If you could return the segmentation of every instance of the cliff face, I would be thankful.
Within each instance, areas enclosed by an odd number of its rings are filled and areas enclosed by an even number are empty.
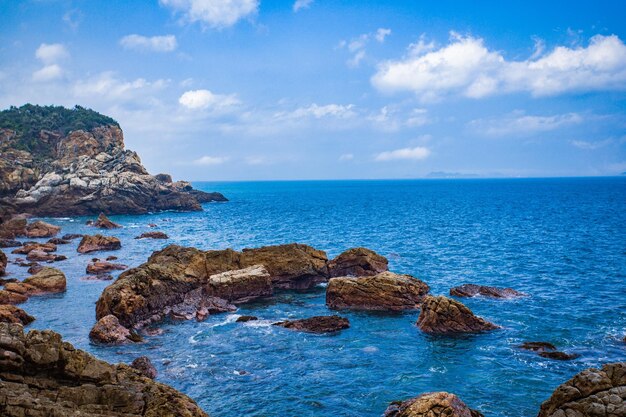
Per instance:
[[[0,205],[7,215],[13,212],[26,212],[40,216],[77,215],[88,215],[103,212],[109,214],[138,214],[163,210],[179,210],[184,211],[201,210],[200,203],[212,201],[227,201],[220,193],[206,193],[193,189],[187,181],[172,182],[170,175],[151,176],[141,163],[139,156],[134,152],[125,149],[122,129],[111,119],[109,124],[90,126],[85,129],[64,131],[64,129],[46,130],[41,122],[26,130],[23,126],[13,129],[3,127],[0,120]],[[68,113],[73,110],[62,109]]]

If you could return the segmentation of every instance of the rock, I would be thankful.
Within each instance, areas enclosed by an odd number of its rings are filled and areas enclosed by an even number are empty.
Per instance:
[[[28,325],[36,319],[25,312],[25,311],[13,305],[7,304],[5,305],[0,305],[0,323],[18,323],[22,325]]]
[[[21,293],[5,290],[0,290],[0,304],[19,304],[24,302],[28,300],[28,296]]]
[[[42,221],[35,221],[35,222],[28,224],[25,229],[25,236],[31,238],[39,238],[52,237],[59,233],[61,229],[60,227],[52,225]]]
[[[338,277],[330,279],[326,292],[326,303],[329,308],[337,310],[343,309],[366,310],[397,311],[418,309],[429,288],[427,284],[409,275],[402,275],[389,272],[383,272],[377,275],[366,277]]]
[[[81,281],[106,281],[113,280],[113,276],[109,274],[103,273],[99,273],[101,274],[92,275],[88,275],[81,278]]]
[[[0,239],[0,248],[6,248],[17,247],[22,246],[22,243],[19,241],[14,240],[10,239]]]
[[[401,402],[395,402],[391,404],[384,413],[383,417],[484,417],[483,414],[475,410],[471,409],[456,395],[445,392],[432,392]]]
[[[215,297],[221,298],[233,303],[244,303],[259,298],[273,296],[272,280],[268,272],[263,265],[255,265],[247,268],[215,274],[210,276],[204,289],[208,295]]]
[[[7,258],[5,254],[1,249],[0,252],[0,276],[4,275],[6,271],[7,262],[8,262]]]
[[[134,238],[137,239],[142,239],[146,238],[157,239],[169,239],[168,235],[162,232],[156,231],[152,232],[145,232]]]
[[[541,352],[546,351],[552,351],[556,350],[556,346],[548,342],[524,342],[519,346],[521,349]]]
[[[425,333],[438,334],[463,333],[469,333],[493,330],[500,327],[474,315],[471,310],[461,303],[443,296],[426,296],[423,301],[421,311],[416,325]]]
[[[62,236],[63,241],[64,240],[73,240],[79,238],[81,238],[85,235],[79,234],[66,234]]]
[[[243,322],[254,321],[258,320],[258,317],[249,315],[243,315],[239,317],[238,317],[236,321],[237,322]]]
[[[109,236],[98,235],[84,235],[77,249],[78,253],[88,253],[96,251],[111,250],[117,250],[121,249],[121,243],[119,239],[115,237]]]
[[[111,255],[109,256],[107,256],[106,261],[110,261],[117,260],[118,258],[118,257]]]
[[[569,354],[564,352],[558,351],[541,351],[543,352],[539,352],[539,356],[550,359],[559,360],[570,360],[578,358],[581,355],[575,354]]]
[[[601,369],[589,368],[579,373],[556,389],[550,398],[541,405],[538,417],[593,417],[597,416],[616,417],[626,416],[626,362],[604,364]]]
[[[471,284],[464,284],[450,289],[450,295],[460,297],[473,297],[478,295],[493,298],[514,298],[528,296],[523,293],[510,288],[504,288]]]
[[[29,268],[27,271],[30,274],[35,274],[41,271],[44,267],[36,262],[34,262]]]
[[[111,221],[104,213],[100,213],[96,221],[91,223],[90,225],[91,225],[98,228],[107,229],[111,229],[120,228],[121,226]]]
[[[47,243],[27,242],[22,246],[14,250],[10,253],[17,254],[28,254],[32,251],[36,250],[48,253],[50,252],[54,252],[57,250],[57,246],[53,243]]]
[[[44,267],[41,271],[29,277],[22,281],[23,284],[26,284],[34,288],[28,291],[28,295],[33,295],[50,294],[64,292],[66,291],[66,277],[60,270],[48,267]]]
[[[157,225],[153,223],[151,223],[147,225],[149,226],[147,227],[153,228],[157,227]]]
[[[54,261],[56,255],[48,253],[41,250],[33,250],[29,252],[27,256],[27,260],[34,261],[44,261],[42,262],[50,261]]]
[[[0,278],[0,286],[4,285],[8,283],[16,282],[20,281],[16,278]]]
[[[579,354],[570,354],[563,352],[557,350],[556,346],[550,343],[546,342],[524,342],[519,346],[521,349],[530,350],[538,353],[539,356],[546,358],[558,360],[571,360],[579,357]]]
[[[347,250],[328,263],[328,271],[330,277],[341,277],[350,276],[359,277],[376,275],[382,272],[388,271],[388,260],[384,257],[371,250],[360,247]]]
[[[174,320],[190,320],[195,319],[199,321],[205,320],[211,314],[236,311],[236,307],[223,298],[215,297],[207,294],[203,288],[198,288],[185,294],[184,298],[181,302],[165,308],[162,314],[157,314],[157,321],[166,316]]]
[[[6,239],[10,240],[20,236],[25,236],[27,222],[26,218],[17,216],[5,221],[0,223],[0,238]]]
[[[162,173],[160,174],[155,175],[155,178],[159,181],[163,183],[169,184],[173,182],[171,175]]]
[[[48,240],[47,243],[49,243],[57,245],[69,244],[71,241],[66,239],[60,238],[52,238]]]
[[[62,340],[60,334],[50,331],[31,330],[26,336],[21,325],[1,323],[0,328],[0,349],[3,353],[0,363],[0,415],[9,417],[84,416],[148,417],[161,416],[194,417],[209,417],[191,399],[172,388],[145,377],[138,371],[125,364],[113,365],[100,360]]]
[[[106,344],[117,344],[129,342],[132,342],[131,333],[127,328],[121,325],[116,317],[112,315],[108,315],[98,320],[98,322],[94,325],[89,334],[90,339],[95,342]]]
[[[310,318],[290,321],[290,320],[275,323],[272,325],[283,327],[289,329],[312,333],[319,333],[317,334],[325,333],[336,332],[350,327],[349,320],[345,318],[337,316],[315,316]]]
[[[88,263],[86,270],[87,274],[92,274],[96,275],[103,274],[115,270],[124,270],[128,268],[126,265],[121,264],[117,264],[103,261],[96,261],[98,262]]]
[[[140,356],[133,361],[130,366],[135,369],[139,371],[144,376],[151,379],[155,379],[157,375],[157,371],[156,369],[148,357],[144,356]]]

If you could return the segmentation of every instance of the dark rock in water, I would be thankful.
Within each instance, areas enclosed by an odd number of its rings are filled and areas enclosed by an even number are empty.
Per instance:
[[[514,298],[528,296],[523,293],[510,288],[505,288],[486,286],[471,284],[463,284],[463,285],[450,289],[450,295],[460,297],[473,297],[479,295],[492,298]]]
[[[1,323],[0,328],[0,348],[3,352],[3,359],[0,363],[0,415],[9,417],[40,416],[147,417],[166,416],[189,417],[209,417],[191,399],[170,387],[153,381],[127,365],[121,364],[113,365],[100,360],[62,340],[59,334],[48,330],[44,331],[32,330],[25,336],[22,325]]]
[[[151,223],[147,225],[149,226],[147,227],[153,228],[157,227],[157,225],[153,223]]]
[[[84,235],[77,249],[78,253],[88,253],[96,251],[111,250],[117,250],[121,249],[121,243],[119,239],[115,237],[110,236],[96,235]]]
[[[151,379],[155,379],[157,375],[157,371],[156,369],[148,357],[144,356],[140,356],[133,361],[130,366],[140,372],[146,377]]]
[[[31,238],[38,238],[53,237],[60,232],[61,228],[42,221],[35,221],[35,222],[28,224],[25,229],[25,236]]]
[[[35,274],[41,271],[41,270],[45,267],[35,262],[29,267],[30,268],[26,271],[31,274]]]
[[[54,252],[57,250],[57,246],[53,243],[46,243],[28,242],[18,248],[13,250],[11,253],[16,254],[24,254],[26,255],[35,250],[49,253],[50,252]]]
[[[87,274],[92,274],[97,275],[116,270],[124,270],[128,268],[126,265],[121,264],[117,264],[104,261],[97,261],[88,264],[86,268]]]
[[[52,238],[48,240],[48,243],[59,245],[67,244],[71,243],[71,241],[66,239],[60,238]]]
[[[558,360],[571,360],[579,357],[579,354],[570,354],[563,352],[557,350],[556,346],[550,343],[546,342],[524,342],[519,346],[521,349],[530,350],[538,353],[539,356],[546,358]]]
[[[283,327],[288,329],[302,331],[312,333],[325,333],[336,332],[350,327],[349,320],[345,318],[337,316],[315,316],[310,318],[290,321],[290,320],[275,323],[272,325]]]
[[[326,303],[329,308],[334,309],[374,310],[387,311],[398,311],[415,309],[419,308],[423,298],[429,291],[428,285],[421,281],[409,275],[402,275],[389,272],[384,272],[374,276],[362,277],[339,277],[330,279],[326,292]]]
[[[105,344],[118,344],[132,342],[132,339],[130,330],[120,324],[118,318],[112,315],[107,315],[99,320],[90,331],[89,336],[92,341]]]
[[[17,247],[22,246],[22,242],[10,239],[0,239],[0,248],[6,248]]]
[[[100,213],[96,221],[90,222],[87,224],[98,228],[106,229],[110,229],[121,228],[121,226],[111,221],[104,213]]]
[[[369,249],[360,247],[347,250],[328,263],[328,271],[330,277],[339,277],[352,276],[357,277],[368,276],[372,276],[388,270],[388,262],[386,258]]]
[[[541,405],[538,417],[593,417],[597,416],[616,417],[622,417],[626,415],[626,362],[604,364],[601,369],[589,368],[579,373],[556,389],[550,398]]]
[[[236,321],[237,322],[243,322],[254,321],[258,320],[258,317],[249,315],[243,315],[239,317],[238,317]]]
[[[111,255],[112,256],[107,256],[106,261],[110,261],[117,260],[118,258],[118,257]]]
[[[556,346],[548,342],[524,342],[519,346],[521,349],[541,352],[546,351],[553,351],[557,349]]]
[[[550,359],[561,360],[570,360],[578,358],[581,355],[575,354],[569,354],[564,352],[558,351],[541,351],[543,352],[539,352],[539,356]]]
[[[134,238],[137,239],[142,239],[146,238],[157,239],[169,239],[169,236],[162,232],[157,231],[153,232],[145,232]]]
[[[36,319],[25,312],[25,311],[13,305],[8,304],[6,305],[0,305],[0,323],[17,323],[23,325],[29,324]]]
[[[383,417],[484,417],[482,413],[469,408],[460,398],[453,394],[445,392],[434,392],[427,393],[405,401],[391,403],[384,413]]]
[[[425,333],[438,334],[465,333],[470,333],[494,330],[500,327],[474,315],[472,311],[460,302],[448,298],[444,296],[427,296],[423,301],[421,311],[416,325]]]
[[[190,320],[195,319],[199,321],[205,320],[211,314],[236,311],[236,307],[225,299],[213,296],[207,294],[203,288],[198,288],[187,293],[181,303],[166,307],[163,311],[162,316],[167,316],[174,320]],[[158,320],[162,318],[160,316]]]
[[[81,281],[108,281],[113,280],[113,276],[109,274],[105,273],[99,273],[101,274],[91,275],[87,275],[81,278]]]
[[[66,288],[66,277],[62,272],[55,268],[44,267],[40,271],[20,282],[16,282],[6,283],[3,290],[0,290],[0,304],[16,304],[24,302],[31,296],[38,295],[52,294],[56,293],[65,292]]]
[[[18,282],[20,281],[16,278],[0,278],[0,286],[5,285],[5,284],[10,283]]]
[[[85,235],[79,234],[66,234],[62,236],[63,241],[64,240],[73,240],[79,238],[81,238]]]
[[[8,262],[7,258],[5,254],[1,249],[0,252],[0,276],[4,275],[6,271],[7,262]]]

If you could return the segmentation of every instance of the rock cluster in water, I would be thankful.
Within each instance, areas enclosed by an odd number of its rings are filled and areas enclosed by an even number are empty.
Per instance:
[[[288,329],[312,333],[320,333],[318,334],[336,332],[350,327],[349,319],[337,316],[315,316],[306,319],[290,320],[274,323],[275,326],[283,327]]]
[[[514,298],[527,296],[525,294],[511,288],[505,288],[472,284],[464,284],[450,289],[450,296],[467,297],[482,296],[492,298]]]
[[[4,285],[4,289],[0,290],[0,304],[18,304],[26,301],[30,296],[39,295],[52,294],[66,291],[66,277],[60,270],[53,268],[45,267],[35,274],[20,282],[9,282]]]
[[[434,392],[430,393],[426,393],[405,401],[391,403],[382,417],[484,417],[482,413],[469,408],[459,397],[453,394],[445,392]]]
[[[458,301],[442,296],[427,296],[423,301],[419,317],[417,321],[417,325],[423,332],[433,334],[468,333],[487,331],[497,329],[500,327],[475,315],[470,309]]]

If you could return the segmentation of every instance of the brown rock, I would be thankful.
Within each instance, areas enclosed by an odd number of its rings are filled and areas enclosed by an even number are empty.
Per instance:
[[[36,319],[25,312],[25,311],[19,308],[9,304],[0,305],[0,323],[18,323],[22,325],[28,325]]]
[[[4,275],[6,271],[7,261],[8,261],[6,256],[2,250],[0,250],[0,276]]]
[[[556,349],[555,345],[552,344],[548,342],[524,342],[519,346],[521,349],[541,352],[546,351],[555,351]]]
[[[500,327],[474,315],[471,310],[461,303],[443,296],[428,296],[424,298],[420,314],[416,325],[424,332],[434,334],[469,333],[493,330]]]
[[[523,293],[510,288],[504,288],[471,284],[463,284],[463,285],[450,289],[450,295],[460,297],[473,297],[478,295],[491,298],[514,298],[528,296]]]
[[[99,274],[93,275],[87,275],[81,278],[81,281],[106,281],[113,280],[113,276],[109,274],[103,273]]]
[[[210,276],[204,290],[209,296],[221,298],[233,303],[244,303],[259,298],[273,296],[272,281],[270,275],[263,265],[255,265],[247,268],[215,274]]]
[[[43,262],[50,261],[54,261],[55,259],[55,255],[50,253],[45,252],[41,250],[31,250],[27,255],[26,259],[32,261],[39,261]]]
[[[67,244],[71,243],[71,240],[60,238],[50,238],[47,243],[55,244],[56,245],[60,245]]]
[[[73,240],[79,238],[81,238],[85,235],[79,234],[66,234],[62,236],[63,241],[64,240]]]
[[[107,315],[99,320],[90,331],[89,336],[92,341],[105,344],[118,344],[132,341],[131,332],[125,327],[121,325],[116,317],[112,315]]]
[[[101,274],[115,270],[124,270],[128,268],[126,265],[121,264],[117,264],[104,261],[97,261],[88,264],[86,270],[87,274],[92,274],[96,275]]]
[[[45,267],[36,262],[33,262],[32,264],[27,271],[30,274],[35,274],[41,271],[41,270]]]
[[[11,291],[4,290],[0,290],[0,304],[17,304],[22,303],[28,300],[28,296],[18,293]]]
[[[28,224],[25,229],[25,235],[30,238],[37,238],[52,237],[59,233],[61,229],[60,227],[52,225],[42,221],[35,221],[35,222]]]
[[[169,239],[168,235],[162,232],[156,231],[152,232],[145,232],[134,238],[137,239],[142,239],[146,238],[157,239]]]
[[[366,277],[341,277],[333,278],[329,281],[326,292],[326,303],[329,308],[334,309],[374,310],[389,311],[398,311],[415,309],[419,308],[423,298],[429,291],[428,285],[421,281],[409,275],[402,275],[389,272],[383,272],[377,275]]]
[[[111,255],[109,256],[107,256],[106,261],[110,261],[117,260],[118,258],[118,257]]]
[[[575,354],[571,354],[559,351],[543,351],[538,353],[539,355],[540,356],[545,358],[564,361],[565,360],[570,360],[578,358],[581,355]]]
[[[10,253],[17,254],[27,254],[34,250],[46,252],[53,252],[57,250],[57,246],[53,243],[47,243],[27,242],[22,246],[14,250]]]
[[[66,277],[60,270],[48,267],[44,267],[41,271],[25,279],[23,283],[35,288],[28,291],[28,295],[35,295],[56,293],[65,292],[66,290]]]
[[[0,248],[6,248],[17,247],[22,246],[22,242],[10,239],[6,239],[0,238]]]
[[[236,321],[237,322],[243,322],[254,321],[258,320],[258,317],[249,315],[243,315],[239,317],[238,317]]]
[[[345,318],[337,316],[315,316],[310,318],[290,321],[290,320],[275,323],[272,325],[283,327],[288,329],[312,333],[319,333],[317,334],[325,333],[336,332],[350,327],[349,320]]]
[[[519,346],[521,349],[530,350],[538,353],[539,356],[546,358],[558,360],[571,360],[579,357],[579,354],[570,354],[563,352],[557,350],[556,346],[550,343],[546,342],[524,342]]]
[[[550,398],[541,405],[538,417],[593,417],[597,416],[616,417],[626,416],[626,362],[605,364],[601,369],[592,368],[582,371],[556,389]]]
[[[384,413],[383,417],[485,417],[480,412],[471,409],[456,395],[445,392],[433,392],[420,395],[420,396],[401,402],[395,402],[390,405]]]
[[[26,231],[27,222],[26,218],[20,217],[14,217],[1,223],[0,224],[0,238],[7,239],[14,239],[20,236],[24,236]]]
[[[96,221],[91,224],[93,226],[98,228],[107,229],[111,229],[120,228],[121,226],[111,221],[104,213],[100,213]]]
[[[207,294],[203,288],[198,288],[185,294],[184,298],[181,302],[165,308],[162,313],[156,313],[153,317],[157,321],[164,317],[169,317],[174,320],[190,320],[194,319],[201,321],[205,319],[211,314],[236,311],[236,307],[223,298],[215,297]]]
[[[98,235],[85,235],[81,240],[77,249],[78,253],[88,253],[96,251],[111,250],[117,250],[121,249],[121,243],[119,239],[115,237],[109,236]]]
[[[350,276],[359,277],[376,275],[382,272],[388,271],[388,260],[384,257],[369,249],[360,247],[347,250],[328,263],[328,271],[330,277],[343,277]]]
[[[146,377],[151,379],[155,379],[157,375],[157,371],[153,364],[147,356],[141,356],[132,361],[130,366],[138,371]]]

